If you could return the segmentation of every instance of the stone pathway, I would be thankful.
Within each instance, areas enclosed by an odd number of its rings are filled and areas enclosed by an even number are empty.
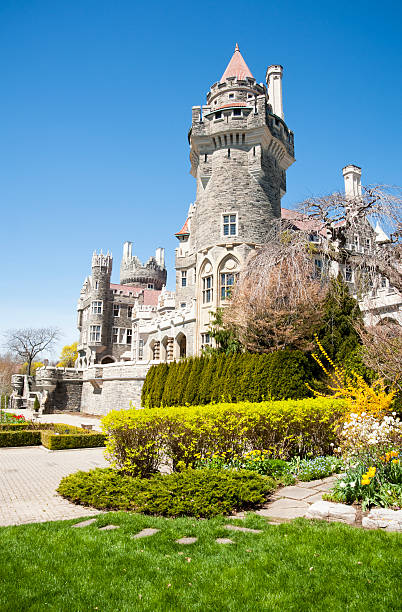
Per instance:
[[[20,448],[0,448],[0,526],[16,525],[21,524],[78,518],[96,515],[99,511],[72,504],[58,495],[56,489],[62,477],[80,470],[88,470],[97,467],[107,467],[103,448],[97,448],[55,451],[49,451],[41,447],[22,447]]]
[[[278,490],[270,499],[270,501],[261,509],[255,512],[258,514],[278,522],[287,521],[296,518],[305,516],[311,506],[315,503],[322,500],[322,494],[327,492],[331,489],[337,476],[330,476],[330,477],[305,483],[301,482],[294,486],[288,486]]]

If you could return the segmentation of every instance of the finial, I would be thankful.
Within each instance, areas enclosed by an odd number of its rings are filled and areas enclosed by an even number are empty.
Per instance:
[[[240,50],[239,49],[238,43],[236,43],[235,48],[235,52]]]

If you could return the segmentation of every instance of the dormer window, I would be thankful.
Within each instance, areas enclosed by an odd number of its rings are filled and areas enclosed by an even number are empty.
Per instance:
[[[220,119],[222,117],[222,113],[219,111],[215,113],[215,119]]]
[[[234,109],[233,112],[233,116],[241,116],[242,114],[242,110],[240,109]]]
[[[233,99],[234,97],[234,93],[229,93],[229,99]]]

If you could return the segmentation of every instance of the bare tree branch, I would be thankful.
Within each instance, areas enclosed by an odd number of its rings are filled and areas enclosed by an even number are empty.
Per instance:
[[[49,327],[47,328],[36,328],[14,329],[10,330],[5,333],[5,345],[12,354],[19,357],[28,364],[27,373],[30,374],[33,360],[46,350],[49,351],[53,349],[55,342],[60,338],[60,332],[59,328]]]

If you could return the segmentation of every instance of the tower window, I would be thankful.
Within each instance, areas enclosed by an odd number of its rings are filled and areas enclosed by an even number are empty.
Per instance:
[[[230,273],[224,272],[226,273],[221,273],[221,300],[225,300],[230,299],[235,281],[236,276],[234,273]]]
[[[237,234],[237,213],[233,213],[235,214],[224,214],[223,217],[223,235],[226,236],[236,236]]]
[[[148,289],[154,289],[154,284],[152,283],[148,283],[147,286]]]
[[[126,332],[126,344],[131,345],[132,343],[132,329],[127,329]]]
[[[99,325],[91,325],[90,328],[90,342],[100,342],[101,340],[101,326]]]
[[[183,271],[181,271],[181,285],[182,287],[186,287],[187,285],[187,271],[185,270]]]
[[[204,157],[204,162],[207,162],[208,160],[208,156],[206,153]]]
[[[93,301],[92,304],[92,314],[102,314],[102,301]]]
[[[234,97],[234,93],[229,93],[229,99],[233,99]]]
[[[118,304],[114,304],[116,305],[113,305],[113,316],[115,317],[119,317],[120,315],[120,306]]]
[[[99,283],[97,280],[95,283],[95,290],[98,290],[99,288]]]
[[[203,278],[203,288],[202,292],[203,302],[204,304],[209,303],[212,301],[213,293],[213,278],[212,276],[208,276]]]
[[[127,313],[128,318],[130,318],[131,320],[133,311],[133,306],[128,306]]]
[[[242,114],[242,110],[240,109],[234,109],[233,112],[233,116],[241,116]]]
[[[353,278],[352,266],[349,263],[345,268],[345,278],[346,282],[352,282]]]
[[[233,134],[230,134],[230,143],[233,144]]]
[[[112,330],[112,342],[113,344],[117,344],[118,343],[118,339],[119,329],[115,327],[113,327]]]
[[[239,134],[236,134],[236,144],[239,144]]]
[[[202,333],[201,336],[202,344],[203,346],[212,344],[211,343],[210,334],[208,333]]]

